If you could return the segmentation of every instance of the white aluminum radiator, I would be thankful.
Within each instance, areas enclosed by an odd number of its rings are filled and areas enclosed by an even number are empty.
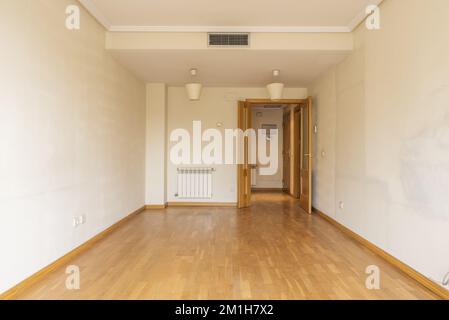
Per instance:
[[[212,177],[215,170],[214,168],[177,168],[177,192],[176,197],[183,199],[212,199]]]

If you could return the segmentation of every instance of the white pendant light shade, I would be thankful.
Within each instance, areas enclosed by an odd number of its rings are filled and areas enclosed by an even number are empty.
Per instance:
[[[281,100],[283,96],[284,84],[279,82],[275,82],[268,85],[267,84],[267,89],[271,100]],[[273,70],[273,78],[277,79],[280,75],[280,71],[278,70]]]
[[[201,99],[200,98],[202,90],[202,84],[200,83],[189,83],[185,85],[186,89],[186,90],[189,100],[193,101],[197,101]],[[194,68],[190,70],[190,74],[192,78],[192,79],[196,77],[198,72],[196,68],[195,70]]]
[[[281,100],[283,96],[284,84],[282,83],[272,83],[267,86],[267,88],[271,100]]]
[[[193,101],[197,101],[201,99],[200,98],[202,90],[202,84],[198,83],[189,83],[187,84],[186,85],[186,89],[189,100]]]

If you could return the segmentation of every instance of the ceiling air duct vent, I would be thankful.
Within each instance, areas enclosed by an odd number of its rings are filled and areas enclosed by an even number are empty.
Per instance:
[[[249,47],[249,41],[250,33],[208,33],[208,43],[209,47]]]

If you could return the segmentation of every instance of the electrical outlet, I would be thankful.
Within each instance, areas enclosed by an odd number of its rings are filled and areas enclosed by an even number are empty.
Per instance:
[[[442,283],[443,285],[444,286],[448,288],[449,288],[449,271],[445,276]]]
[[[74,217],[72,221],[72,223],[73,227],[77,228],[78,226],[86,223],[86,215],[82,215],[80,216]]]

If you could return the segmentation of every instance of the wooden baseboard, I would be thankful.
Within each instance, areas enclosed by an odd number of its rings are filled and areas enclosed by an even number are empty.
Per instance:
[[[313,207],[313,211],[321,217],[336,227],[349,237],[358,242],[367,248],[371,251],[384,259],[391,264],[428,289],[440,297],[444,299],[449,300],[449,291],[444,288],[412,268],[377,246],[359,235],[319,210]]]
[[[235,203],[212,202],[169,202],[167,207],[230,207],[234,208],[238,205]]]
[[[79,254],[87,250],[99,241],[104,238],[110,234],[125,223],[137,215],[145,210],[145,207],[142,207],[124,218],[100,233],[87,241],[83,244],[71,251],[65,255],[39,271],[21,282],[12,288],[5,292],[0,295],[0,300],[12,300],[19,294],[37,282],[45,276],[60,267],[66,264]]]
[[[167,208],[167,204],[160,204],[156,205],[147,205],[145,206],[145,210],[154,210],[163,209]]]

